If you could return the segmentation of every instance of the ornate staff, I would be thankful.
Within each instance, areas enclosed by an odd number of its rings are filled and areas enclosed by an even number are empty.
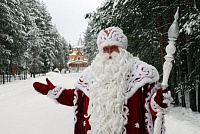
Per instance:
[[[168,81],[169,75],[171,71],[172,67],[172,62],[174,59],[173,53],[174,54],[176,50],[176,47],[173,45],[177,42],[174,42],[177,40],[179,33],[178,21],[177,21],[179,17],[178,10],[179,12],[179,7],[178,7],[174,17],[174,20],[168,31],[168,35],[169,43],[166,47],[166,51],[167,55],[163,58],[165,58],[165,61],[163,67],[163,80],[161,85],[163,90],[165,90],[168,86]],[[161,132],[162,121],[163,115],[163,110],[160,108],[158,108],[157,113],[157,117],[155,121],[154,132],[154,134],[160,134]]]

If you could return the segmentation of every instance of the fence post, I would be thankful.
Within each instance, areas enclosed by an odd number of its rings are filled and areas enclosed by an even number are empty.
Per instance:
[[[13,76],[9,75],[9,82],[11,82],[11,77]]]
[[[8,79],[8,72],[7,75],[7,84],[9,82]]]
[[[5,76],[3,71],[3,83],[4,85],[5,83],[5,77],[4,76]]]

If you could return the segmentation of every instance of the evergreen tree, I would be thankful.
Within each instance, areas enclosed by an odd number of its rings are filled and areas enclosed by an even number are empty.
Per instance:
[[[97,36],[97,34],[92,31],[92,22],[90,22],[84,35],[84,44],[85,54],[88,58],[88,61],[87,62],[89,66],[96,55],[98,50],[96,42]]]
[[[53,27],[51,20],[52,18],[48,12],[44,4],[37,0],[13,0],[15,1],[2,0],[0,3],[0,47],[2,51],[0,51],[0,72],[8,73],[12,72],[13,74],[17,73],[18,74],[22,73],[22,71],[28,71],[34,74],[37,73],[45,73],[51,70],[53,66],[60,66],[64,67],[68,59],[68,47],[67,43],[60,35],[54,25]],[[17,70],[13,71],[10,70]]]

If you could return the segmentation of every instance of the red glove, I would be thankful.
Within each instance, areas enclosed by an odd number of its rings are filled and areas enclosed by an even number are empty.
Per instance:
[[[37,91],[44,95],[47,95],[48,91],[53,89],[56,87],[47,79],[49,78],[46,78],[47,84],[48,85],[38,82],[34,82],[33,86],[35,89]]]
[[[173,100],[171,96],[171,92],[167,90],[159,89],[158,88],[157,93],[154,99],[154,100],[161,108],[165,108],[169,107],[169,106]]]

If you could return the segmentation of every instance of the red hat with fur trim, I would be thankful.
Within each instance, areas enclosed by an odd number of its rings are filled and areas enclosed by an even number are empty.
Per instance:
[[[123,32],[120,28],[116,27],[111,27],[107,28],[105,30],[101,30],[98,35],[97,42],[98,47],[99,51],[102,51],[103,49],[103,47],[108,46],[115,45],[120,47],[124,49],[128,48],[127,47],[127,43],[128,44],[127,38],[123,33]]]

